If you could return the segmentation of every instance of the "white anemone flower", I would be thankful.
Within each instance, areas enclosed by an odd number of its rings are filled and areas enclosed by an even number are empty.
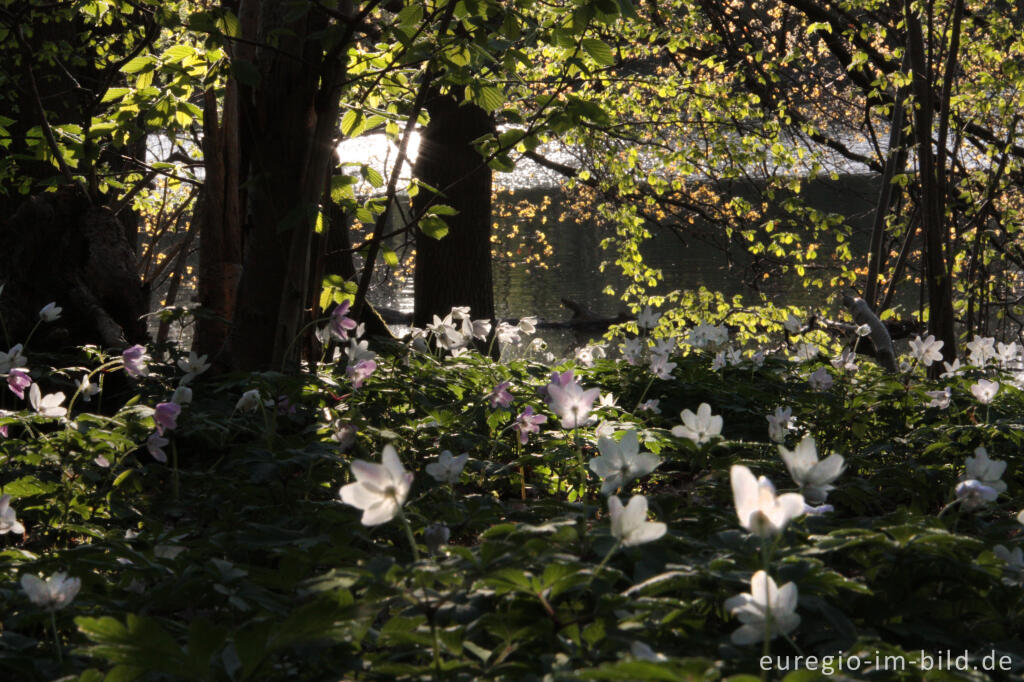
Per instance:
[[[177,361],[177,365],[185,374],[181,381],[184,383],[189,383],[197,376],[207,371],[211,365],[207,360],[208,356],[205,354],[197,356],[194,351],[190,351],[187,358],[182,358]]]
[[[62,404],[66,396],[60,392],[43,396],[37,384],[33,383],[29,390],[29,401],[33,409],[41,415],[45,417],[64,417],[67,413],[67,409]]]
[[[953,363],[943,362],[944,371],[939,377],[945,379],[953,378],[960,375],[963,371],[959,359],[954,359]]]
[[[443,319],[436,315],[433,316],[433,323],[426,326],[427,330],[432,333],[438,345],[446,350],[450,350],[463,347],[469,340],[462,334],[460,330],[456,328],[453,322],[453,315],[450,313]]]
[[[831,359],[831,363],[835,368],[842,371],[855,372],[857,371],[858,367],[856,360],[856,355],[852,349],[846,348],[840,354]]]
[[[770,537],[781,533],[789,521],[804,514],[805,500],[800,493],[788,493],[777,496],[773,484],[765,477],[755,478],[752,472],[744,465],[733,465],[730,470],[731,485],[738,519],[742,527],[762,538]]]
[[[1000,342],[996,344],[997,359],[1001,366],[1008,367],[1016,362],[1021,349],[1016,342],[1004,343]]]
[[[828,391],[834,385],[834,380],[830,373],[822,366],[809,375],[808,382],[813,390],[820,392]]]
[[[244,392],[236,403],[235,411],[253,411],[260,407],[262,399],[259,389],[254,388]]]
[[[973,457],[967,457],[965,479],[974,479],[993,489],[998,493],[1006,492],[1007,484],[1001,478],[1007,467],[1006,461],[991,460],[985,447],[977,447]]]
[[[441,483],[455,484],[458,480],[463,470],[468,459],[468,453],[464,453],[458,456],[453,456],[452,452],[445,450],[440,455],[438,461],[427,464],[425,468],[426,473]]]
[[[643,642],[639,641],[633,641],[630,648],[630,653],[634,658],[650,662],[660,662],[669,661],[668,657],[663,654],[654,651],[650,646]]]
[[[23,347],[21,343],[11,347],[7,353],[0,352],[0,373],[7,373],[12,368],[23,367],[27,365],[27,359],[22,351]]]
[[[48,322],[53,322],[60,318],[62,310],[62,307],[57,306],[55,302],[50,302],[43,307],[39,312],[39,317],[41,321]]]
[[[518,325],[517,325],[520,331],[526,334],[534,334],[536,331],[536,326],[538,323],[538,318],[535,316],[528,316],[520,318]]]
[[[661,463],[661,459],[651,453],[640,453],[637,432],[631,429],[626,431],[620,442],[604,436],[598,439],[598,449],[602,455],[592,458],[589,462],[589,468],[603,480],[601,493],[608,496],[621,488],[624,489],[633,481],[649,474]]]
[[[796,585],[791,582],[779,587],[765,571],[759,570],[751,578],[751,591],[727,599],[724,606],[730,613],[741,621],[742,626],[731,634],[731,641],[738,645],[752,644],[763,640],[767,629],[771,638],[789,633],[799,625],[801,618],[796,612],[798,593]]]
[[[971,385],[970,389],[972,393],[979,402],[986,405],[991,403],[998,391],[1000,386],[998,382],[991,381],[984,379],[980,379],[975,384]]]
[[[941,350],[944,345],[944,341],[936,340],[934,336],[930,334],[923,339],[919,336],[909,342],[911,350],[911,355],[920,363],[926,367],[930,367],[934,363],[942,360]]]
[[[778,446],[779,452],[793,480],[800,488],[801,492],[810,504],[822,504],[826,499],[829,491],[835,488],[832,483],[844,470],[844,457],[834,453],[819,462],[815,439],[809,435],[804,437],[792,451],[781,445]]]
[[[810,361],[816,358],[819,354],[819,349],[814,343],[804,342],[797,346],[791,359],[795,361],[802,362]]]
[[[969,353],[968,360],[971,365],[978,367],[983,367],[992,359],[996,357],[997,353],[995,349],[995,339],[991,337],[980,337],[975,335],[971,342],[966,343]]]
[[[89,374],[84,374],[79,384],[78,389],[81,396],[84,402],[90,402],[93,396],[101,392],[100,386],[92,384],[89,377]]]
[[[667,355],[653,353],[650,359],[650,371],[658,378],[664,380],[670,380],[672,377],[672,371],[676,368],[677,363],[670,362]]]
[[[714,437],[720,437],[723,426],[723,418],[718,415],[712,415],[710,405],[706,403],[700,403],[696,414],[685,408],[679,415],[684,425],[678,425],[672,428],[672,435],[679,438],[687,438],[693,441],[698,446],[711,441]]]
[[[1007,564],[1007,570],[1016,576],[1017,580],[1024,579],[1024,550],[1020,546],[1016,547],[1011,550],[1003,545],[996,545],[993,549],[993,554]]]
[[[21,585],[31,602],[49,611],[56,611],[70,604],[80,590],[81,582],[80,578],[67,578],[66,573],[60,572],[44,580],[34,574],[22,574],[20,581]]]
[[[364,511],[360,522],[366,526],[375,526],[391,520],[399,512],[407,497],[413,480],[413,474],[405,470],[393,446],[387,444],[382,451],[382,464],[377,464],[361,460],[354,460],[350,467],[356,481],[342,487],[339,492],[341,501]]]
[[[636,495],[631,498],[625,508],[617,496],[608,497],[608,505],[611,524],[611,534],[625,546],[633,546],[656,540],[663,536],[667,530],[666,524],[661,522],[650,522],[646,520],[648,508],[647,498],[642,495]]]
[[[191,388],[183,383],[176,388],[171,397],[171,402],[180,405],[190,404],[192,402],[193,392]]]
[[[637,325],[639,329],[649,330],[653,329],[657,326],[661,316],[660,312],[654,311],[650,306],[646,306],[637,316]]]
[[[650,349],[653,354],[663,355],[667,357],[674,353],[678,349],[679,345],[678,340],[674,337],[658,339]]]
[[[355,338],[349,338],[349,347],[345,349],[345,353],[348,359],[348,365],[353,366],[364,360],[376,360],[377,354],[368,348],[368,341],[365,340],[359,341]]]
[[[17,520],[15,510],[10,506],[11,494],[5,494],[0,497],[0,536],[11,532],[17,534],[23,534],[25,531],[24,525]]]
[[[646,348],[645,338],[641,337],[634,337],[625,340],[624,344],[621,348],[624,359],[631,365],[638,364]]]
[[[768,422],[770,440],[777,443],[783,443],[786,435],[790,428],[792,420],[792,408],[788,407],[777,407],[774,414],[765,416]]]
[[[995,501],[999,493],[991,487],[975,479],[968,479],[958,484],[955,489],[956,496],[965,510],[973,510],[984,506],[991,502]]]
[[[930,398],[930,402],[926,404],[926,407],[935,407],[941,409],[946,409],[949,407],[951,399],[951,388],[947,386],[944,390],[926,391],[925,394]]]

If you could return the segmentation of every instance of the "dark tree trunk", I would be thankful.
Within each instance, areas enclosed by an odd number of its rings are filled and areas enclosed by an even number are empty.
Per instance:
[[[56,351],[93,342],[117,350],[129,344],[149,341],[142,315],[148,312],[148,293],[135,271],[135,253],[116,218],[108,208],[90,206],[80,187],[75,186],[29,199],[18,212],[0,225],[0,272],[5,288],[0,300],[0,312],[11,344],[22,342],[37,322],[39,309],[51,301],[63,308],[61,318],[55,322],[41,326],[33,338],[32,347]]]
[[[439,241],[417,231],[414,285],[414,325],[423,326],[431,321],[433,315],[445,316],[453,306],[469,306],[475,319],[493,319],[494,312],[491,261],[491,207],[492,171],[471,143],[475,139],[494,130],[493,121],[483,109],[471,104],[460,105],[452,96],[440,95],[429,98],[426,105],[431,121],[422,133],[413,173],[416,178],[441,192],[439,197],[422,188],[413,203],[414,211],[419,212],[428,202],[446,204],[456,209],[459,215],[444,217],[450,231]]]
[[[199,317],[196,331],[195,352],[209,356],[217,366],[222,364],[222,352],[225,348],[235,307],[235,298],[241,273],[241,201],[238,164],[240,160],[238,131],[237,84],[231,79],[227,85],[222,116],[218,123],[216,98],[212,90],[207,91],[205,98],[203,147],[206,173],[203,191],[203,209],[200,215],[193,218],[202,220],[199,261],[199,301],[206,314]]]
[[[311,7],[306,14],[290,22],[284,21],[293,4],[279,0],[259,4],[257,43],[274,43],[274,48],[256,48],[255,63],[261,81],[253,88],[242,157],[248,159],[246,240],[244,261],[230,342],[233,363],[237,368],[251,370],[294,366],[296,342],[307,300],[313,227],[336,132],[344,50],[336,46],[325,54],[317,35],[326,26],[326,17]]]
[[[945,215],[945,169],[941,154],[936,158],[932,137],[935,107],[934,94],[935,80],[933,66],[926,57],[925,41],[920,20],[911,6],[910,0],[904,1],[913,92],[918,104],[913,113],[913,130],[918,153],[919,175],[921,182],[921,216],[922,232],[925,239],[925,276],[928,294],[928,331],[943,342],[942,355],[950,363],[956,356],[956,332],[954,327],[952,285],[945,254],[948,231]],[[939,139],[938,143],[943,146],[947,140]],[[943,111],[949,108],[946,104],[941,103]]]
[[[933,147],[934,81],[932,65],[927,60],[921,22],[912,8],[910,0],[904,0],[908,34],[908,49],[912,71],[912,86],[918,105],[914,111],[914,130],[917,148],[921,191],[921,221],[924,240],[925,272],[929,308],[928,331],[944,343],[942,351],[945,360],[951,363],[956,356],[956,344],[955,323],[953,311],[951,278],[945,253],[947,247],[949,226],[946,221],[944,188],[945,171],[942,154],[936,155]],[[946,141],[940,138],[939,145],[945,145]]]

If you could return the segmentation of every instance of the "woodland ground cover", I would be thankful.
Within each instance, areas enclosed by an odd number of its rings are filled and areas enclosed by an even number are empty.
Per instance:
[[[0,637],[0,668],[7,679],[557,679],[686,680],[770,678],[813,679],[830,670],[853,679],[1005,679],[1024,671],[1024,591],[1021,393],[1019,346],[972,338],[961,365],[927,379],[939,349],[933,339],[914,340],[894,374],[793,320],[766,323],[772,343],[755,349],[730,345],[729,329],[705,324],[652,336],[658,314],[644,310],[630,333],[562,362],[546,356],[529,320],[495,329],[508,359],[500,363],[473,348],[473,337],[487,338],[490,326],[458,310],[402,343],[360,341],[343,304],[321,332],[340,352],[300,374],[250,373],[209,377],[205,360],[177,349],[133,347],[120,356],[85,347],[75,357],[36,355],[30,339],[0,355],[6,382],[0,418],[3,633]],[[61,311],[47,307],[39,322],[47,325]],[[763,655],[779,669],[762,671]]]

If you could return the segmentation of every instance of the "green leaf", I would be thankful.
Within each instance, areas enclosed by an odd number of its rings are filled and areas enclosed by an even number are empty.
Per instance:
[[[423,18],[423,8],[415,4],[410,4],[401,10],[397,17],[399,25],[403,27],[412,27],[420,23]]]
[[[341,122],[341,130],[343,135],[347,137],[354,137],[363,129],[358,126],[363,119],[362,112],[354,109],[349,109],[343,116]]]
[[[162,53],[160,57],[161,61],[167,64],[176,63],[195,54],[195,49],[188,45],[176,45],[169,48]]]
[[[444,204],[437,204],[430,207],[427,214],[453,216],[458,215],[459,211],[452,207]]]
[[[384,184],[384,180],[381,174],[376,170],[368,166],[364,166],[363,171],[363,175],[370,184],[375,188],[381,188]]]
[[[115,87],[113,88],[109,88],[104,94],[103,98],[101,99],[101,103],[104,103],[120,99],[129,93],[131,89],[124,87]]]
[[[345,199],[354,200],[355,196],[353,186],[356,182],[356,178],[348,175],[341,174],[331,176],[331,188],[330,190],[332,202],[339,203]]]
[[[382,249],[382,257],[387,265],[392,267],[396,267],[399,265],[399,261],[398,256],[396,252],[386,247]]]
[[[598,39],[588,38],[582,40],[582,47],[594,61],[603,66],[610,66],[616,63],[615,57],[610,47],[604,42]]]
[[[140,72],[146,69],[151,69],[155,63],[155,58],[151,55],[141,55],[134,58],[121,67],[120,72],[127,74],[132,74]]]
[[[424,216],[420,221],[420,228],[424,234],[434,239],[440,240],[449,233],[448,227],[444,220],[435,216]]]
[[[469,96],[472,102],[476,104],[487,112],[492,112],[502,107],[506,100],[504,93],[499,87],[487,85],[476,89],[469,89]]]

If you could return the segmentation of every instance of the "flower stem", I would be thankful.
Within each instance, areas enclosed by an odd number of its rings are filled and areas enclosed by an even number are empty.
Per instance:
[[[771,600],[765,589],[767,600],[765,607],[762,655],[762,660],[770,660],[771,643],[771,627],[772,623]],[[762,569],[765,573],[767,579],[771,556],[771,549],[768,537],[762,537]],[[761,678],[762,682],[768,682],[768,670],[762,665]]]
[[[620,548],[622,544],[621,540],[618,540],[604,557],[593,573],[587,584],[588,587],[597,577],[609,561],[615,552]]]
[[[413,556],[413,560],[418,562],[420,558],[418,549],[411,526],[404,514],[403,510],[399,507],[397,514],[405,530],[407,538],[411,548]]]
[[[62,650],[59,632],[57,627],[55,610],[51,610],[51,622],[54,639],[54,645],[56,652],[58,661],[61,665],[63,663],[62,654]]]
[[[432,617],[430,623],[433,639],[433,660],[435,672],[438,678],[441,678],[442,674],[441,663],[440,640],[436,624]]]
[[[579,437],[578,427],[574,427],[573,432],[573,439],[576,453],[580,476],[579,499],[582,505],[582,514],[581,535],[585,535],[586,531],[587,515],[586,488],[586,483],[587,477],[585,464],[583,460],[582,448]]]
[[[41,319],[38,319],[35,324],[30,331],[26,338],[22,344],[22,349],[27,350],[31,339],[39,327],[42,321]]]
[[[635,413],[643,402],[656,377],[652,376],[638,399],[637,403],[632,412]]]
[[[180,487],[178,461],[177,449],[176,444],[176,440],[172,437],[171,441],[172,451],[172,469],[173,491],[173,495],[176,503],[180,497]]]
[[[100,382],[102,390],[102,375],[101,373],[109,369],[123,364],[122,360],[119,358],[105,363],[91,371],[87,376],[90,380],[99,373],[101,377]],[[69,401],[67,408],[67,413],[70,418],[74,405],[81,393],[81,384],[80,384]],[[98,409],[101,409],[102,393],[101,389],[98,401]]]

